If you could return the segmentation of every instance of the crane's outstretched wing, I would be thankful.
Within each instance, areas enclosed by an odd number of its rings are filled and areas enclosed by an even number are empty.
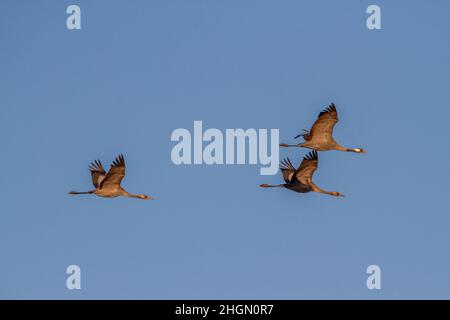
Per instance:
[[[312,181],[312,177],[318,166],[318,158],[317,153],[315,150],[309,153],[310,154],[305,155],[298,169],[294,172],[295,179],[292,179],[292,183],[296,180],[303,184],[307,185],[311,185]]]
[[[312,141],[318,143],[323,143],[327,142],[332,141],[332,137],[333,131],[335,125],[338,121],[338,117],[337,110],[333,102],[328,107],[319,114],[318,118],[313,125],[310,131],[310,134],[304,140]]]
[[[280,170],[282,171],[283,177],[286,183],[289,183],[292,179],[293,174],[294,176],[295,170],[289,158],[287,158],[281,161]]]
[[[95,188],[98,188],[101,184],[105,177],[106,173],[104,169],[100,160],[96,160],[90,164],[89,169],[91,173],[92,181],[93,184]]]
[[[125,175],[125,161],[123,155],[119,155],[113,162],[108,172],[105,177],[100,186],[103,188],[104,187],[114,185],[120,185],[121,182]]]

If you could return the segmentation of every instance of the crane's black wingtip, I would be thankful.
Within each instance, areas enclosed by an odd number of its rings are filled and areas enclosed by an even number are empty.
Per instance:
[[[318,155],[316,150],[312,150],[314,151],[311,151],[307,154],[304,156],[305,161],[306,160],[318,160]]]
[[[332,102],[330,105],[319,113],[319,117],[325,114],[332,112],[337,112],[337,110],[335,104]]]

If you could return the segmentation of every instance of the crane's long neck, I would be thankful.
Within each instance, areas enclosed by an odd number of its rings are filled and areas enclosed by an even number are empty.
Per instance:
[[[146,195],[142,194],[133,194],[128,192],[124,190],[122,190],[122,196],[130,197],[132,198],[145,199],[149,199],[150,197]]]
[[[122,195],[128,197],[135,198],[139,198],[139,195],[137,194],[133,194],[128,192],[124,190],[123,189]]]
[[[320,193],[329,195],[339,197],[339,196],[342,197],[344,196],[340,193],[335,191],[327,191],[320,188],[316,185],[313,183],[310,184],[310,185],[313,191]]]
[[[323,194],[331,195],[335,196],[336,194],[336,192],[332,192],[320,189],[322,190],[317,192],[319,192]]]

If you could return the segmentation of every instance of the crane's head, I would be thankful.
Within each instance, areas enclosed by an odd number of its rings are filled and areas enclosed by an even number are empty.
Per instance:
[[[356,148],[352,150],[355,152],[358,153],[367,153],[367,151],[361,148]]]
[[[334,191],[329,193],[331,194],[331,195],[339,197],[345,197],[342,193]]]
[[[141,199],[146,200],[152,200],[155,199],[149,196],[144,194],[140,194],[138,197]]]

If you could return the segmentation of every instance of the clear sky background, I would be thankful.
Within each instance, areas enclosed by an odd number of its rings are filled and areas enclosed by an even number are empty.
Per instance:
[[[0,298],[251,299],[353,298],[363,299],[400,298],[450,298],[450,250],[449,165],[450,1],[203,1],[0,1],[0,198]],[[309,128],[319,112],[333,101],[341,116],[334,135],[345,146],[367,148],[368,154],[333,152],[319,153],[320,163],[314,179],[320,187],[345,193],[346,199],[311,193],[302,195],[288,190],[259,188],[260,183],[282,183],[281,175],[259,176],[259,166],[175,166],[170,159],[172,131],[177,128],[193,129],[193,120],[202,120],[205,128],[280,128],[280,140],[291,143],[301,128]],[[154,202],[128,198],[106,199],[93,196],[68,196],[67,191],[92,189],[87,164],[98,157],[107,168],[118,153],[124,153],[128,170],[122,185],[132,192],[147,193],[157,198]],[[69,32],[66,27],[66,6],[78,3],[82,11],[82,30]],[[382,30],[372,32],[366,28],[367,5],[379,4],[382,11]],[[82,269],[82,290],[66,290],[66,268],[75,263]],[[382,291],[366,289],[366,268],[375,263],[382,269]],[[290,156],[296,165],[308,149],[281,149],[280,157]]]

